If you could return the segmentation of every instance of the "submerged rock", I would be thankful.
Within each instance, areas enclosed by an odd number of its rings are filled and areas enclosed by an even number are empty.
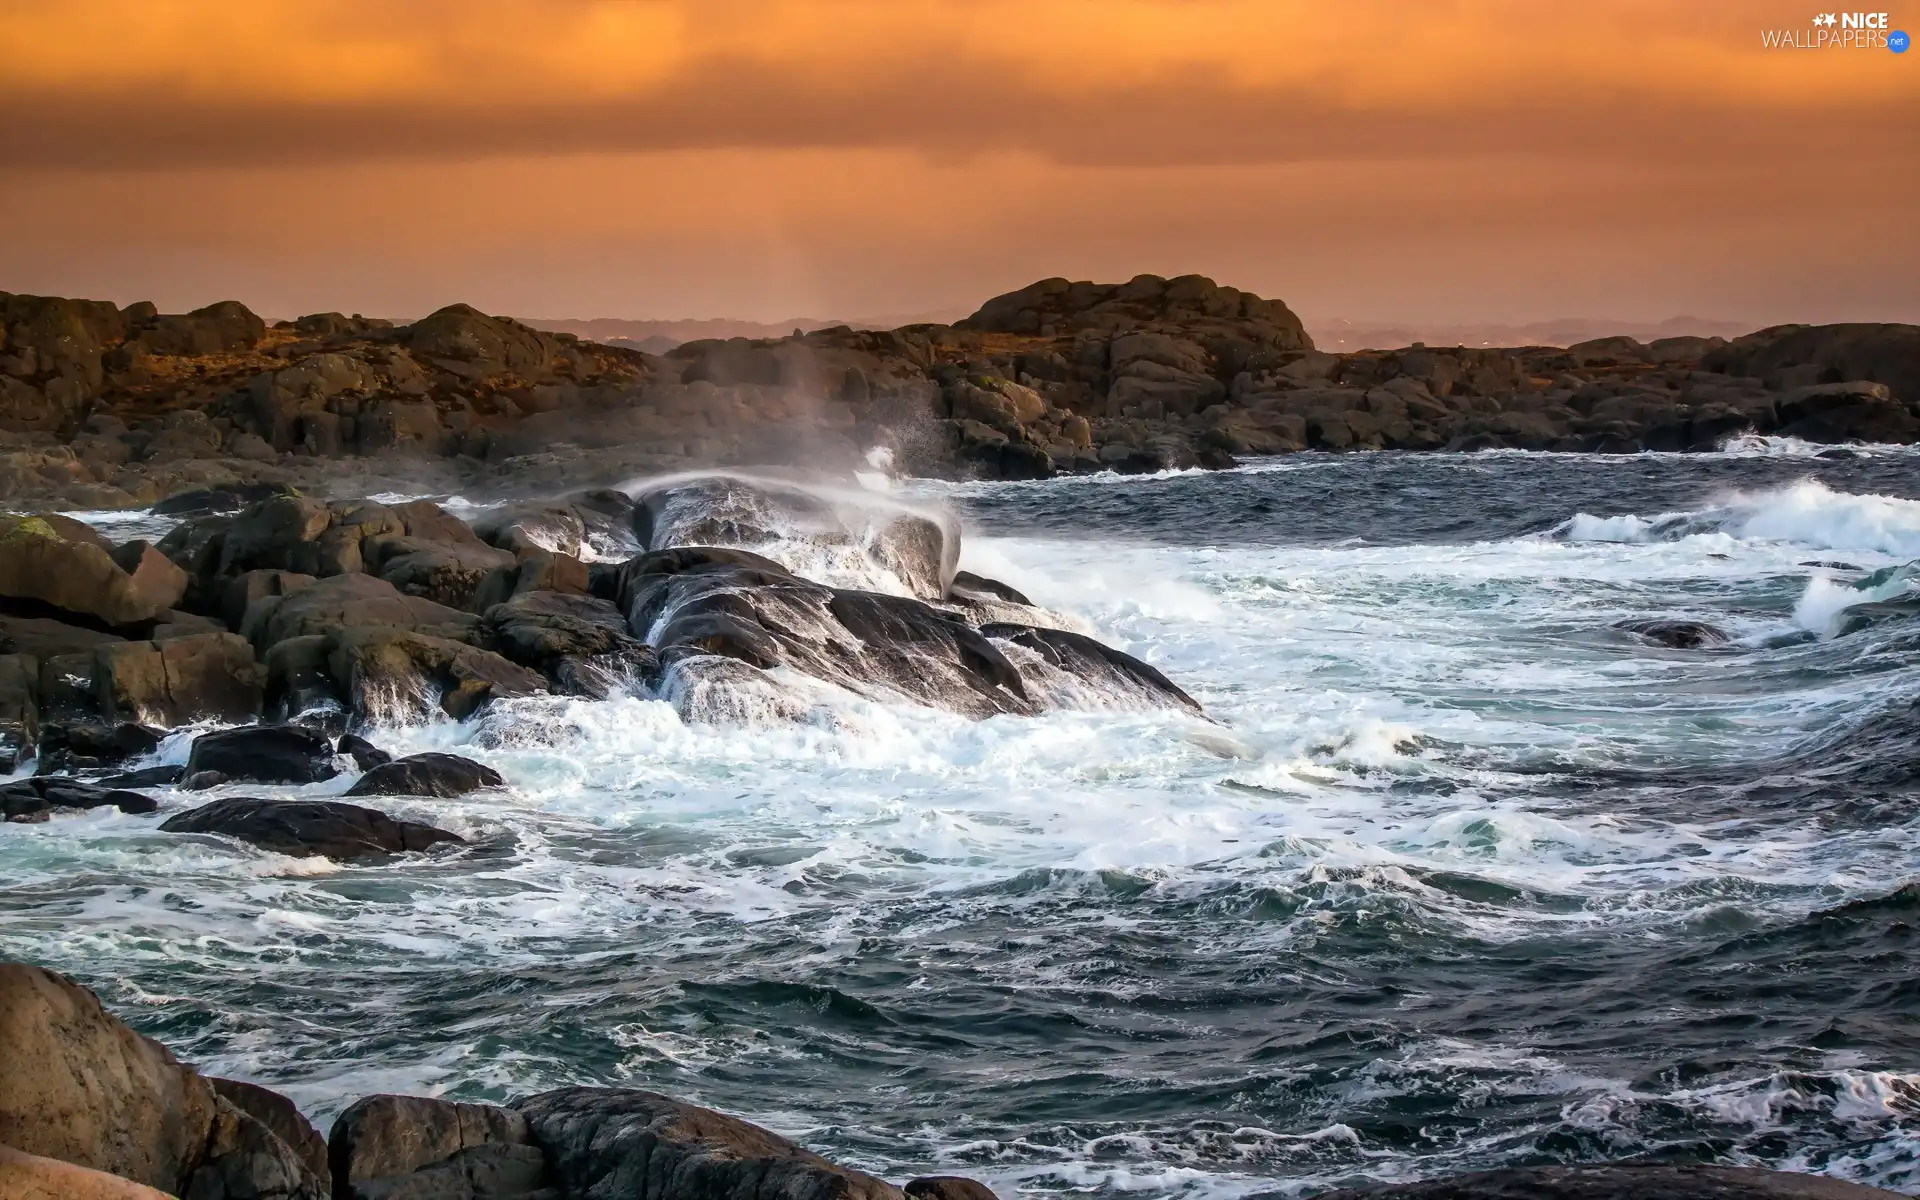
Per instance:
[[[214,772],[228,780],[267,783],[303,784],[327,780],[338,774],[332,745],[325,736],[298,725],[250,726],[204,734],[193,741],[184,773],[188,779],[203,772]]]
[[[458,835],[431,826],[392,819],[382,812],[340,802],[226,797],[168,818],[160,827],[163,832],[220,834],[293,857],[321,856],[342,861],[426,850],[440,843],[465,843]]]
[[[349,796],[395,795],[452,798],[486,788],[503,786],[504,779],[491,768],[467,758],[447,753],[425,752],[392,760],[372,767],[343,794]]]
[[[1728,644],[1730,640],[1727,634],[1712,625],[1702,622],[1652,619],[1623,621],[1615,624],[1614,628],[1635,634],[1661,645],[1678,649],[1697,649]]]
[[[336,745],[336,753],[350,757],[358,769],[364,772],[386,763],[393,761],[393,756],[360,736],[350,733],[340,735]]]
[[[81,810],[113,806],[123,813],[142,814],[158,811],[158,803],[142,793],[99,786],[63,776],[37,776],[0,786],[0,812],[4,812],[4,820],[11,823],[36,823],[44,821],[57,809]]]

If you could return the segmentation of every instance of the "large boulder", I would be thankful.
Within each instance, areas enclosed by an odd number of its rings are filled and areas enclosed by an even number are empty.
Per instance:
[[[354,1103],[335,1121],[327,1147],[339,1194],[349,1200],[506,1198],[533,1195],[547,1183],[546,1156],[531,1142],[526,1117],[511,1109],[485,1104],[459,1103],[421,1097],[374,1095]]]
[[[219,1096],[211,1085],[160,1045],[138,1035],[106,1012],[92,992],[53,972],[18,964],[0,964],[0,1051],[8,1068],[0,1073],[0,1143],[13,1150],[116,1176],[164,1193],[207,1200],[326,1200],[324,1187],[273,1132]],[[81,1186],[109,1186],[85,1177],[67,1177],[75,1190],[50,1192],[49,1196],[87,1196]],[[140,1195],[103,1189],[101,1198]],[[0,1171],[22,1169],[17,1160]]]
[[[1712,1164],[1596,1164],[1510,1168],[1408,1183],[1322,1192],[1318,1200],[1600,1200],[1894,1200],[1898,1193],[1821,1176]]]
[[[482,789],[502,786],[504,781],[497,771],[473,760],[443,752],[422,752],[372,766],[344,794],[348,796],[398,795],[449,798],[461,796]]]
[[[226,354],[254,348],[265,334],[265,322],[239,302],[228,300],[203,307],[182,315],[159,315],[152,327],[139,335],[139,341],[153,354],[191,356]]]
[[[568,1088],[537,1095],[514,1105],[527,1121],[531,1140],[544,1150],[555,1178],[566,1196],[625,1197],[643,1200],[903,1200],[901,1190],[873,1176],[831,1162],[774,1133],[734,1117],[641,1090]]]
[[[97,647],[93,680],[100,712],[108,721],[141,723],[169,728],[205,719],[232,722],[251,721],[260,714],[265,676],[245,638],[223,632],[184,636],[156,642],[124,642]]]
[[[1792,325],[1771,327],[1738,338],[1704,355],[1703,366],[1708,370],[1743,376],[1772,377],[1812,376],[1797,382],[1815,384],[1861,380],[1885,383],[1894,399],[1907,405],[1920,405],[1920,325],[1885,323],[1846,323],[1814,326]]]
[[[324,735],[298,725],[256,725],[212,732],[194,738],[185,771],[188,779],[207,771],[224,780],[266,783],[299,784],[323,781],[338,775],[333,746]]]
[[[423,851],[443,843],[464,843],[458,835],[431,826],[394,819],[381,812],[341,802],[224,797],[170,817],[159,826],[162,832],[217,834],[293,857],[321,856],[344,861]]]
[[[489,316],[463,303],[446,306],[409,327],[404,334],[407,347],[417,356],[451,359],[472,364],[487,375],[504,374],[527,378],[545,374],[550,360],[557,354],[557,344],[551,337],[509,319]]]
[[[652,643],[669,666],[698,657],[720,656],[761,669],[784,667],[873,698],[909,700],[977,717],[1038,711],[1016,669],[989,639],[954,615],[913,598],[827,587],[796,576],[770,561],[743,551],[680,549],[643,554],[602,577],[602,585],[624,609],[630,629]]]
[[[185,576],[161,555],[154,554],[155,562],[142,561],[131,574],[102,545],[44,517],[0,517],[0,597],[37,602],[111,626],[133,625],[157,619],[179,602],[185,587]]]
[[[290,638],[333,632],[349,626],[381,627],[420,633],[435,638],[466,640],[479,618],[422,597],[403,595],[390,583],[367,574],[336,575],[282,596],[263,596],[252,601],[240,631],[264,650]]]
[[[545,678],[495,653],[448,639],[386,627],[353,626],[329,635],[326,642],[329,671],[350,702],[353,712],[364,720],[418,720],[437,710],[462,721],[493,700],[546,693]]]
[[[218,1077],[208,1077],[208,1081],[221,1098],[262,1125],[292,1150],[325,1192],[331,1193],[331,1181],[325,1139],[292,1101],[276,1092],[253,1083]]]

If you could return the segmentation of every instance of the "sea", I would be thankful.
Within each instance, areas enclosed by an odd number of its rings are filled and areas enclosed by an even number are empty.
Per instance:
[[[645,1088],[740,1115],[886,1178],[965,1173],[1013,1196],[1279,1197],[1512,1164],[1653,1159],[1765,1165],[1914,1191],[1920,1184],[1920,621],[1898,603],[1920,589],[1920,452],[1744,437],[1716,454],[1300,454],[1221,471],[966,484],[868,478],[865,487],[947,514],[961,531],[960,567],[997,579],[1167,673],[1207,713],[1092,711],[980,720],[848,695],[804,722],[688,723],[665,697],[512,700],[471,719],[372,730],[389,751],[450,750],[493,765],[510,786],[458,800],[381,801],[390,812],[460,832],[468,848],[359,866],[285,857],[107,810],[0,828],[0,956],[66,971],[188,1063],[284,1091],[321,1126],[375,1091],[500,1101],[571,1083]],[[1639,620],[1707,622],[1726,640],[1679,650],[1618,627]],[[329,796],[345,777],[267,794]],[[108,530],[149,529],[152,518],[101,515]],[[152,761],[185,761],[187,730]],[[198,799],[160,788],[168,811]],[[1887,601],[1867,623],[1847,609]]]

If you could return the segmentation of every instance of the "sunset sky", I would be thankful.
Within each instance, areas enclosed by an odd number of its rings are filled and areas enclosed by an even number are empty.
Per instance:
[[[1762,50],[1763,28],[1811,31],[1808,3],[1765,0],[1427,0],[819,0],[741,4],[720,0],[201,0],[0,0],[0,289],[157,302],[174,310],[232,297],[274,317],[328,308],[407,317],[455,300],[526,317],[852,317],[969,310],[987,296],[1050,275],[1110,280],[1194,271],[1289,302],[1305,316],[1458,322],[1580,316],[1920,321],[1920,50]],[[1920,32],[1920,0],[1897,0],[1891,25]]]

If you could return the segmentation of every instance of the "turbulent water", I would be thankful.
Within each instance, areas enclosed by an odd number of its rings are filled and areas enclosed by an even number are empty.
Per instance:
[[[1920,558],[1920,455],[1890,450],[1832,462],[1790,443],[1750,441],[1721,456],[1303,455],[1222,473],[903,488],[909,500],[958,512],[968,532],[960,566],[1002,579],[1163,669],[1213,715],[1079,713],[983,721],[847,699],[831,721],[753,728],[689,727],[660,699],[516,702],[473,723],[381,732],[389,749],[457,748],[502,770],[512,790],[462,801],[382,802],[475,839],[462,853],[346,868],[155,831],[153,819],[100,812],[0,830],[0,953],[70,971],[189,1061],[286,1090],[323,1124],[355,1097],[381,1089],[497,1099],[569,1082],[645,1086],[742,1114],[883,1175],[963,1171],[1011,1192],[1124,1192],[1227,1198],[1513,1163],[1660,1156],[1788,1166],[1911,1190],[1920,1184],[1920,891],[1900,888],[1920,870],[1920,625],[1897,620],[1837,637],[1842,606],[1901,593],[1904,579],[1855,590],[1862,574]],[[1708,650],[1667,650],[1611,626],[1648,616],[1711,621],[1732,639]]]

